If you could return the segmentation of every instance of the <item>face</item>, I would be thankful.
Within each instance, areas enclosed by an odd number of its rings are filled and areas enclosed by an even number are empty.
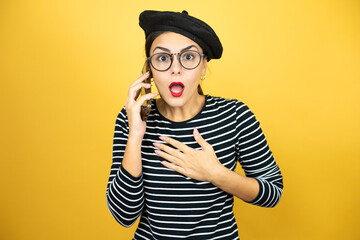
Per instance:
[[[171,107],[180,107],[197,100],[200,96],[197,90],[201,76],[206,74],[207,62],[205,58],[202,58],[200,64],[195,69],[189,70],[182,66],[179,61],[178,55],[173,55],[173,61],[171,67],[165,71],[157,71],[151,65],[151,70],[153,75],[154,81],[163,100]],[[150,56],[159,53],[181,53],[190,50],[194,50],[203,53],[203,52],[199,45],[190,39],[180,34],[170,32],[166,32],[157,37],[153,42],[150,49]],[[184,59],[183,63],[192,56],[183,54],[180,58]]]

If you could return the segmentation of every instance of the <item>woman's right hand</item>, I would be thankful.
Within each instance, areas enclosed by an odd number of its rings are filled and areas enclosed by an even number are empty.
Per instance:
[[[143,138],[146,128],[146,122],[142,121],[140,113],[142,104],[146,101],[156,97],[159,94],[153,93],[146,94],[137,99],[139,95],[142,88],[150,88],[152,84],[146,83],[143,81],[149,77],[149,72],[146,73],[141,75],[129,88],[127,100],[125,106],[128,118],[129,128],[129,136]]]

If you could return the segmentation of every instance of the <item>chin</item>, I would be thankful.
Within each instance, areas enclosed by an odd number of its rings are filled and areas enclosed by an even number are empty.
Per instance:
[[[175,97],[173,96],[169,93],[170,94],[166,94],[166,96],[162,95],[161,97],[166,104],[172,107],[179,107],[184,106],[186,98],[185,94],[179,97]]]
[[[185,101],[184,97],[175,97],[171,96],[169,97],[164,99],[164,100],[169,106],[174,107],[180,107],[184,105]]]

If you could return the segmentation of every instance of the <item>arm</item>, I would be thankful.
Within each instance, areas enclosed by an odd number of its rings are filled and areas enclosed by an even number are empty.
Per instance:
[[[244,201],[249,202],[255,199],[259,192],[259,185],[257,181],[253,178],[247,177],[234,172],[220,164],[218,168],[214,169],[213,177],[210,181],[212,184],[218,187],[224,191],[241,199]]]
[[[238,158],[245,172],[246,177],[238,174],[224,167],[219,161],[211,145],[204,140],[196,129],[194,129],[194,138],[202,148],[201,150],[196,150],[187,146],[180,142],[168,137],[160,137],[160,139],[172,145],[175,149],[159,143],[154,143],[155,147],[160,148],[154,152],[168,161],[160,162],[165,166],[191,178],[201,181],[208,181],[230,194],[234,195],[245,201],[255,205],[266,207],[274,207],[279,201],[282,194],[282,175],[272,155],[265,138],[255,117],[243,103],[242,105],[238,107],[239,112],[237,119],[238,142],[235,147]]]
[[[126,104],[117,117],[114,136],[113,153],[113,162],[107,188],[106,195],[109,210],[115,219],[122,225],[128,227],[132,225],[140,215],[142,211],[144,199],[142,174],[141,151],[141,145],[143,137],[145,133],[146,123],[141,120],[140,113],[140,109],[143,102],[157,96],[153,93],[144,95],[137,100],[141,87],[150,87],[150,85],[143,82],[150,75],[147,73],[138,78],[130,87]]]
[[[254,199],[248,198],[243,200],[252,204],[264,207],[273,207],[277,205],[283,193],[283,180],[281,172],[273,156],[259,123],[256,119],[255,116],[245,104],[238,102],[237,111],[238,141],[236,148],[236,150],[240,164],[244,170],[246,177],[252,179],[251,181],[255,184],[256,180],[259,189]]]
[[[143,195],[142,176],[132,176],[124,167],[124,161],[127,150],[124,149],[129,145],[128,136],[128,131],[126,115],[126,111],[124,107],[117,117],[116,121],[113,145],[113,161],[106,192],[106,198],[109,210],[115,219],[123,226],[128,227],[133,224],[141,213],[143,206]]]
[[[155,146],[163,151],[157,150],[154,152],[170,162],[162,161],[161,163],[165,166],[187,176],[197,180],[210,182],[224,191],[241,199],[248,202],[255,199],[259,192],[259,185],[257,181],[250,177],[246,177],[232,171],[221,164],[218,159],[211,145],[205,141],[199,133],[197,129],[194,129],[194,138],[202,148],[202,150],[196,150],[191,148],[180,142],[168,137],[159,137],[164,141],[168,143],[181,151],[181,152],[175,149],[159,143],[154,143]]]

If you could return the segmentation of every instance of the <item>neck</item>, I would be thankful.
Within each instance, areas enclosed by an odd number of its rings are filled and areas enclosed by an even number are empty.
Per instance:
[[[169,105],[162,99],[160,99],[156,100],[157,107],[159,111],[163,116],[172,121],[177,122],[182,122],[190,119],[197,115],[201,110],[203,107],[205,103],[205,97],[206,96],[197,94],[194,98],[185,103],[183,106],[178,107],[174,107]]]

